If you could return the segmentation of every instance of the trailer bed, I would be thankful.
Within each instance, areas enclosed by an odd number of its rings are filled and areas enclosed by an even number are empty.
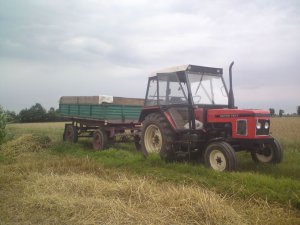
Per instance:
[[[140,114],[144,101],[143,99],[130,98],[99,96],[64,96],[60,98],[59,110],[60,114],[66,118],[68,118],[71,120],[81,119],[96,121],[104,121],[107,123],[118,123],[116,124],[124,123],[138,123],[139,118]]]

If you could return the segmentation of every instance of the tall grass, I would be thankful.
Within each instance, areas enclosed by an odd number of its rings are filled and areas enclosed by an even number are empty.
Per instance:
[[[276,117],[271,119],[271,132],[274,137],[278,138],[287,151],[292,152],[296,152],[300,153],[300,117]]]

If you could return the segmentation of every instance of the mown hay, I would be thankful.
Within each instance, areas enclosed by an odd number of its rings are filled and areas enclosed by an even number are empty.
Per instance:
[[[300,219],[295,210],[291,210],[275,204],[270,205],[267,201],[263,201],[252,198],[246,201],[234,197],[222,196],[197,185],[178,185],[171,182],[161,182],[131,174],[125,171],[104,168],[89,158],[74,158],[66,157],[62,158],[47,154],[27,154],[26,156],[12,164],[0,165],[0,180],[3,184],[0,189],[0,219],[5,224],[273,224],[299,224]]]
[[[51,139],[47,136],[42,136],[29,134],[25,134],[20,137],[6,143],[1,146],[0,147],[0,151],[3,155],[14,158],[24,153],[33,152],[38,152],[44,149],[49,146]]]
[[[96,175],[84,174],[67,174],[63,175],[51,174],[44,175],[37,173],[32,173],[26,180],[24,194],[19,200],[19,221],[29,217],[31,222],[50,224],[58,221],[62,224],[243,224],[243,220],[230,205],[228,205],[225,199],[214,193],[198,187],[192,187],[163,184],[141,178],[129,178],[123,175],[116,179],[112,179],[100,178]]]

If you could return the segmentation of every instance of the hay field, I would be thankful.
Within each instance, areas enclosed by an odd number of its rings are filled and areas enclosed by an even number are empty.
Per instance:
[[[300,147],[299,130],[300,118],[273,118],[272,123],[272,129],[273,135],[279,138],[285,148],[286,156],[284,163],[275,167],[269,166],[257,166],[244,155],[238,157],[246,166],[240,166],[239,172],[222,174],[208,170],[202,166],[181,163],[173,164],[167,164],[161,161],[159,157],[153,156],[146,161],[136,152],[131,144],[113,146],[110,150],[99,152],[90,151],[89,141],[83,140],[75,145],[61,143],[60,137],[63,131],[63,123],[45,124],[13,124],[8,127],[10,140],[0,148],[0,224],[300,224],[300,210],[296,207],[299,194],[297,190],[300,186],[299,178],[290,172],[298,173],[300,171],[293,160],[299,160]],[[259,192],[264,186],[272,195],[264,197],[264,192]],[[287,202],[289,198],[295,202],[291,205]],[[287,187],[291,190],[289,194]]]
[[[300,117],[284,117],[278,118],[280,117],[276,117],[271,119],[271,129],[272,135],[280,140],[284,147],[289,148],[293,148],[295,152],[296,151],[300,152]]]

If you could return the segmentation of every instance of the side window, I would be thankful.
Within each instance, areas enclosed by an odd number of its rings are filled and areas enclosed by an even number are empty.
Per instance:
[[[181,84],[178,80],[178,82],[170,82],[169,87],[169,104],[186,104],[187,102],[186,94],[187,92],[187,88],[186,83],[181,82]]]
[[[182,104],[186,104],[187,102],[187,86],[185,81],[186,81],[185,77],[179,79],[178,74],[174,73],[163,73],[158,75],[159,83],[159,103],[162,105]]]
[[[166,99],[168,94],[167,85],[167,80],[163,80],[159,79],[159,104],[161,105],[165,105],[166,103]]]
[[[157,79],[149,79],[148,87],[148,91],[145,103],[146,106],[150,106],[157,105]]]

